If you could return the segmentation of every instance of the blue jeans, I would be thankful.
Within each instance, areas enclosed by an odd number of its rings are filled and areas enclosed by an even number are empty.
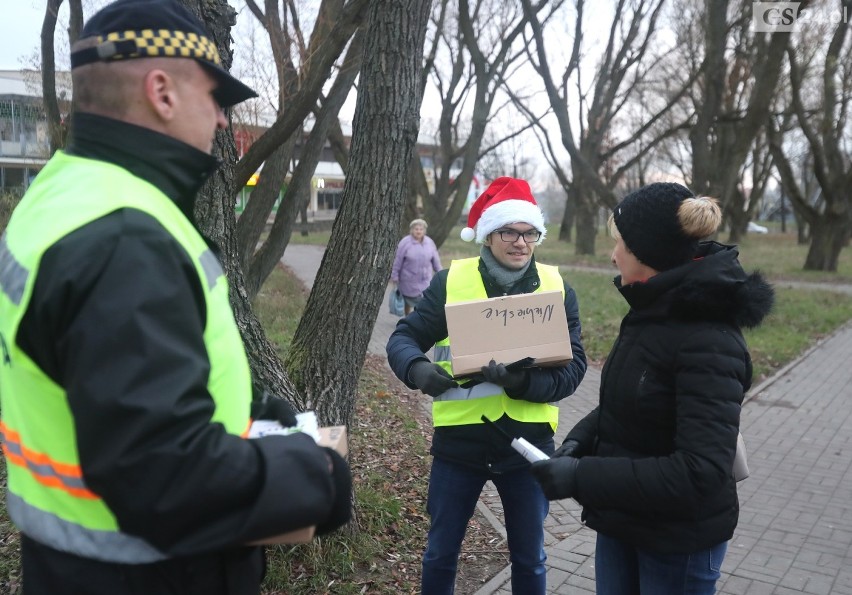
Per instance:
[[[727,547],[727,541],[692,554],[663,554],[642,549],[613,538],[597,533],[595,568],[597,595],[713,595]]]
[[[527,468],[504,474],[490,474],[434,458],[430,477],[427,507],[431,522],[422,568],[422,595],[448,595],[453,594],[459,554],[468,523],[473,513],[484,484],[489,480],[493,482],[501,498],[510,554],[512,591],[516,594],[531,595],[544,595],[546,586],[546,577],[543,523],[549,509],[549,504],[540,487]]]

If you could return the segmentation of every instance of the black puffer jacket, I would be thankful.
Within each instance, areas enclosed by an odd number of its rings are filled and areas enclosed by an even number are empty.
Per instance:
[[[752,363],[740,328],[757,326],[771,310],[774,292],[758,273],[747,275],[738,262],[736,248],[706,241],[694,261],[650,278],[647,282],[621,286],[619,277],[614,281],[632,308],[623,320],[619,335],[603,367],[599,405],[566,436],[581,443],[576,500],[584,506],[584,521],[594,530],[629,543],[664,553],[686,553],[701,550],[731,538],[738,519],[738,500],[732,472],[742,400],[751,383]]]

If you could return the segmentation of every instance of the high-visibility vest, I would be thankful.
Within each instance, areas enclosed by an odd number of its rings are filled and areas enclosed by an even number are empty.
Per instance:
[[[16,338],[20,322],[28,307],[43,254],[64,236],[105,215],[120,209],[136,209],[154,217],[186,252],[195,265],[206,303],[206,322],[204,340],[211,368],[207,386],[216,407],[211,421],[221,423],[229,434],[246,435],[250,421],[251,379],[248,361],[229,301],[227,281],[215,255],[176,204],[153,185],[112,164],[57,152],[38,176],[16,209],[0,244],[0,397],[2,401],[2,434],[8,474],[7,509],[13,521],[23,533],[48,546],[88,558],[121,563],[148,563],[169,557],[144,540],[120,531],[115,516],[104,501],[87,487],[80,466],[74,422],[65,389],[54,382],[17,345]]]
[[[494,421],[505,415],[519,422],[536,423],[547,422],[556,431],[558,423],[558,407],[547,403],[536,403],[509,397],[502,388],[492,383],[483,382],[468,389],[459,387],[451,389],[434,398],[432,408],[434,427],[481,424],[483,415]],[[447,277],[446,304],[488,298],[478,267],[479,257],[452,261]],[[559,290],[564,295],[564,282],[556,267],[536,263],[540,280],[536,292]],[[452,355],[449,336],[435,344],[435,361],[452,375]]]

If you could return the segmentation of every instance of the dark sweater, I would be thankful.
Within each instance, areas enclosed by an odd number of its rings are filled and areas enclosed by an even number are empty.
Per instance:
[[[395,374],[411,388],[416,388],[409,380],[408,372],[414,362],[427,359],[424,354],[437,342],[448,337],[445,311],[448,268],[435,275],[421,302],[413,312],[398,323],[387,344],[388,360]],[[434,456],[476,468],[496,472],[520,468],[529,464],[510,445],[508,441],[493,429],[481,423],[473,425],[435,427],[431,450]],[[586,358],[581,339],[581,328],[577,298],[573,289],[566,282],[564,302],[574,359],[563,367],[531,368],[527,388],[521,393],[510,397],[536,402],[556,402],[574,393],[586,372]],[[496,422],[512,436],[523,437],[547,453],[553,453],[553,432],[549,423],[522,423],[504,416]],[[529,293],[537,289],[540,282],[534,259],[521,279],[507,292],[494,281],[480,259],[479,269],[488,297]]]

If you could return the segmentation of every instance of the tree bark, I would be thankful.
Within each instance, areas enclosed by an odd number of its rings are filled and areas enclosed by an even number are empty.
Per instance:
[[[523,56],[516,43],[523,33],[526,25],[525,15],[503,0],[478,0],[471,9],[469,0],[460,0],[455,16],[449,0],[439,0],[433,42],[425,60],[421,76],[424,82],[431,75],[441,96],[441,106],[433,164],[436,173],[433,188],[429,189],[419,156],[411,160],[410,215],[418,197],[422,200],[430,236],[439,248],[460,220],[477,166],[484,152],[483,141],[498,91],[511,67]],[[449,64],[443,69],[437,68],[435,57],[441,54],[448,56]],[[535,12],[541,11],[548,2],[538,0]],[[499,26],[501,34],[494,34]],[[461,163],[457,170],[453,163]],[[512,174],[508,170],[501,175]]]
[[[689,134],[692,156],[692,190],[698,194],[717,197],[725,213],[731,230],[729,241],[739,241],[746,215],[745,194],[740,186],[742,169],[760,131],[763,127],[776,94],[776,88],[781,75],[785,52],[790,36],[789,32],[780,31],[769,34],[747,33],[750,21],[749,3],[744,3],[733,24],[727,22],[728,0],[704,0],[705,57],[700,69],[701,103],[696,107],[697,119]],[[727,46],[737,43],[732,55]],[[808,3],[801,2],[800,9]]]
[[[267,277],[277,265],[284,253],[292,235],[292,231],[298,214],[306,209],[310,198],[311,182],[332,123],[337,121],[337,116],[360,70],[362,57],[363,33],[359,31],[353,39],[340,72],[334,82],[327,98],[318,113],[313,127],[302,149],[298,165],[293,173],[273,222],[268,238],[251,259],[246,276],[246,284],[249,295],[252,299],[256,296]]]
[[[297,199],[296,194],[305,194],[300,190],[282,189],[290,168],[295,145],[303,140],[302,127],[293,120],[294,114],[301,114],[302,120],[315,109],[322,90],[319,78],[339,56],[345,45],[344,36],[352,35],[362,21],[367,0],[322,0],[308,47],[304,46],[303,37],[298,20],[293,17],[292,30],[283,24],[278,8],[278,0],[265,0],[265,13],[254,0],[249,0],[247,6],[265,29],[268,35],[277,71],[279,107],[276,123],[260,137],[237,166],[237,184],[248,171],[248,164],[254,163],[259,156],[254,147],[260,144],[272,150],[263,163],[263,173],[249,200],[237,226],[237,241],[246,275],[247,288],[252,299],[282,255],[290,236],[288,231],[286,241],[276,243],[277,248],[265,249],[262,258],[271,264],[260,269],[255,264],[260,256],[255,251],[277,199],[281,196],[281,207]],[[275,225],[292,229],[299,211],[291,208],[279,208],[275,217]],[[342,75],[350,84],[342,91],[347,94],[355,75],[350,76],[344,64]],[[277,129],[283,122],[292,122],[286,129],[293,131],[288,135]],[[293,59],[295,51],[301,55],[301,72]],[[300,162],[311,159],[303,146]],[[291,218],[287,221],[279,223],[283,214]],[[276,148],[268,136],[280,143]]]
[[[406,200],[407,171],[418,134],[421,97],[420,70],[430,0],[372,0],[368,10],[368,26],[354,121],[350,162],[343,192],[343,203],[336,219],[328,246],[305,310],[286,357],[286,369],[304,397],[300,405],[315,410],[321,423],[347,424],[351,421],[358,380],[374,323],[382,303],[397,240],[398,223]]]
[[[253,144],[240,161],[235,170],[235,189],[244,186],[251,176],[280,144],[286,141],[301,125],[313,109],[324,85],[330,77],[331,68],[349,41],[354,31],[359,26],[362,11],[369,0],[350,0],[341,11],[337,19],[324,35],[312,38],[312,44],[308,49],[308,61],[303,67],[303,76],[299,90],[289,99],[287,108],[270,128]]]
[[[822,58],[801,63],[797,52],[790,47],[787,51],[790,75],[789,91],[791,108],[810,152],[811,173],[818,184],[823,205],[819,208],[809,201],[810,193],[798,184],[790,161],[785,153],[781,132],[773,119],[767,119],[769,144],[785,193],[808,224],[811,242],[803,269],[836,272],[840,252],[848,241],[852,224],[852,194],[848,191],[852,180],[852,166],[849,162],[844,133],[848,125],[848,115],[852,102],[852,97],[847,91],[849,84],[848,71],[838,68],[843,56],[848,54],[849,24],[841,21],[837,23]],[[852,6],[852,0],[844,0],[840,5],[848,11]],[[811,41],[817,43],[824,42],[821,36]]]
[[[276,200],[282,197],[283,188],[289,169],[296,140],[302,130],[300,129],[277,148],[273,152],[265,162],[262,172],[240,217],[237,227],[237,244],[241,260],[241,266],[247,270],[264,230]],[[257,293],[253,290],[252,295]]]
[[[530,54],[535,56],[533,66],[542,79],[551,108],[558,124],[561,143],[571,158],[570,200],[574,201],[576,234],[575,252],[580,255],[594,255],[597,226],[597,210],[600,205],[613,206],[617,203],[615,188],[630,166],[637,162],[661,140],[674,133],[682,125],[674,124],[659,132],[651,142],[639,143],[671,110],[692,84],[691,77],[671,94],[666,103],[617,142],[613,142],[613,134],[629,98],[644,86],[650,67],[645,64],[663,5],[663,0],[643,0],[633,3],[617,2],[605,47],[592,76],[592,91],[586,91],[581,83],[585,0],[575,0],[577,14],[570,57],[558,82],[551,71],[549,60],[550,49],[545,42],[543,24],[533,12],[533,0],[521,0],[525,14],[531,25],[532,39]],[[549,157],[549,164],[561,181],[567,177],[558,160]],[[569,84],[577,84],[579,101],[573,101],[569,93]],[[529,119],[532,111],[519,105]],[[631,148],[632,156],[625,156],[626,148]],[[575,134],[574,121],[579,122],[579,128]],[[569,237],[563,230],[559,239]],[[548,132],[542,129],[542,134],[547,138]]]
[[[575,254],[580,255],[591,255],[595,253],[595,241],[597,233],[597,215],[598,207],[596,201],[578,201],[575,214],[575,228],[576,232],[575,247]]]
[[[55,74],[55,63],[54,40],[58,12],[63,0],[49,0],[46,5],[41,34],[41,65],[43,100],[48,129],[49,154],[52,155],[65,145],[65,135],[56,93]]]
[[[297,402],[295,388],[285,374],[283,365],[275,349],[266,336],[252,309],[246,292],[235,239],[235,212],[233,204],[234,170],[236,159],[236,147],[230,126],[227,130],[217,133],[214,152],[224,163],[203,187],[196,204],[195,217],[200,229],[220,250],[219,256],[229,281],[230,298],[236,321],[241,333],[249,360],[254,381],[273,393],[283,397],[293,403]],[[230,31],[235,22],[236,12],[225,0],[180,0],[183,4],[202,19],[219,51],[224,67],[229,68],[232,61],[232,53],[230,49]]]
[[[830,216],[821,218],[811,226],[812,237],[803,270],[810,270],[832,272],[837,272],[840,252],[848,240],[850,233],[847,217]]]

